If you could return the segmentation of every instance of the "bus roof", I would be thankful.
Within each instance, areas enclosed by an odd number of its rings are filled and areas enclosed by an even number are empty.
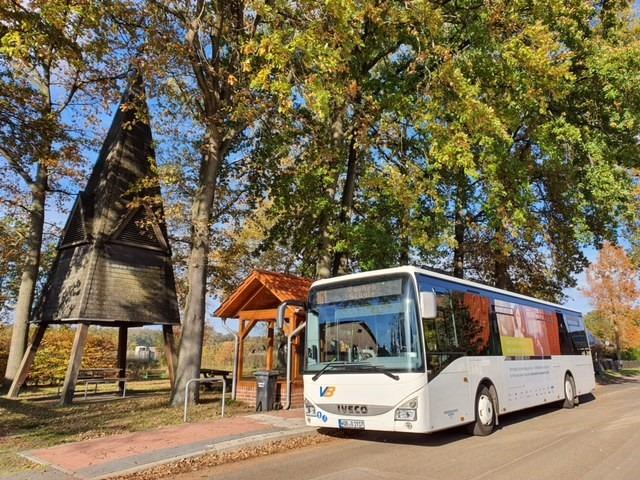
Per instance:
[[[538,299],[532,297],[485,285],[480,283],[462,279],[429,270],[413,266],[402,266],[398,267],[363,272],[324,279],[315,281],[311,286],[311,288],[326,286],[352,280],[364,279],[372,277],[377,277],[381,275],[387,275],[399,273],[420,274],[430,277],[486,291],[502,294],[510,297],[517,298],[563,310],[576,313],[581,315],[580,311],[568,308],[558,304]]]

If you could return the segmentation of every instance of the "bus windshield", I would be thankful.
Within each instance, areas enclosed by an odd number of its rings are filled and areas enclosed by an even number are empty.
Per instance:
[[[359,372],[376,372],[383,368],[388,371],[407,372],[424,371],[422,349],[418,328],[416,298],[411,277],[403,276],[344,285],[321,287],[313,290],[310,295],[306,332],[306,354],[305,371],[317,372],[332,364],[330,373]]]

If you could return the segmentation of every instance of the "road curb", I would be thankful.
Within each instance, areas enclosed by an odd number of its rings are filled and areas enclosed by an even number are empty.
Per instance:
[[[93,477],[76,477],[85,480],[100,480],[132,474],[151,469],[155,467],[177,462],[186,459],[193,458],[209,454],[219,454],[228,453],[241,450],[247,448],[258,447],[273,442],[287,440],[298,437],[302,437],[312,435],[317,435],[317,429],[310,427],[302,427],[300,428],[287,430],[279,432],[272,432],[250,436],[245,438],[236,439],[209,445],[205,448],[198,451],[141,465],[105,475]]]

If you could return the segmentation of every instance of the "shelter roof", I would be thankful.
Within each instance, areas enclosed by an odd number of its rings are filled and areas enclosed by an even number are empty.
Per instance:
[[[255,310],[275,308],[282,302],[292,300],[305,301],[307,297],[312,280],[291,275],[260,270],[254,270],[222,304],[216,311],[215,315],[222,318],[236,318],[242,310]]]

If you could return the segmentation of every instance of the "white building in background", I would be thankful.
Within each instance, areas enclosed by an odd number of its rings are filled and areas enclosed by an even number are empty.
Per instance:
[[[134,358],[144,361],[154,361],[158,359],[157,347],[137,346],[136,345],[134,353]]]

